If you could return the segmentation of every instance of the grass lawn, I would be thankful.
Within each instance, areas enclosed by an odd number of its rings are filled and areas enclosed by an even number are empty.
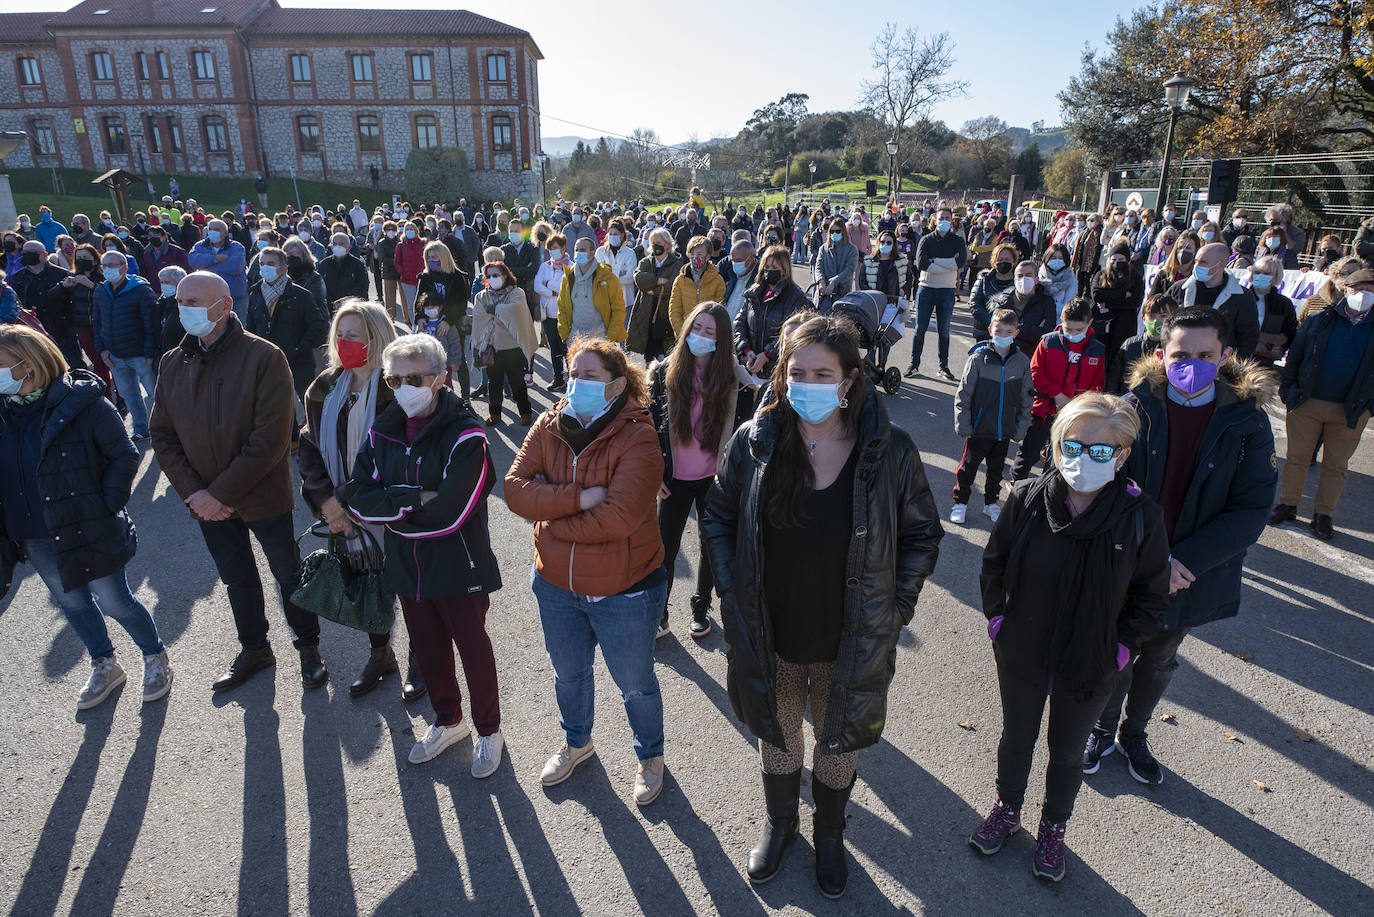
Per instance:
[[[863,194],[866,189],[866,182],[871,179],[877,181],[879,192],[878,200],[885,198],[886,184],[886,175],[863,175],[816,183],[813,190],[817,193],[843,194],[848,193]],[[782,189],[765,189],[732,194],[730,199],[747,203],[751,208],[754,203],[761,200],[765,208],[782,204],[784,194]],[[939,187],[939,179],[934,174],[904,174],[902,190],[906,193],[932,191]],[[674,194],[650,203],[650,207],[681,203],[680,198]],[[797,193],[809,190],[805,184],[791,186],[794,199]],[[717,199],[710,198],[710,202],[715,206]]]
[[[58,169],[66,195],[54,195],[51,170],[39,168],[3,169],[9,177],[18,212],[28,213],[36,222],[39,204],[47,204],[60,222],[67,224],[73,213],[84,212],[95,221],[100,210],[113,210],[113,200],[107,188],[90,184],[100,173],[74,169]],[[178,175],[181,199],[192,198],[209,214],[237,208],[240,199],[245,199],[256,207],[257,201],[253,178],[218,178],[188,175]],[[330,207],[341,202],[348,207],[356,197],[369,212],[378,203],[389,202],[392,191],[386,188],[374,195],[368,187],[298,180],[300,203],[303,208],[317,202]],[[269,201],[273,207],[296,203],[296,191],[289,176],[269,179]],[[146,195],[141,187],[130,188],[129,201],[131,207],[147,208]],[[154,174],[148,177],[153,181],[159,199],[168,192],[168,174]]]

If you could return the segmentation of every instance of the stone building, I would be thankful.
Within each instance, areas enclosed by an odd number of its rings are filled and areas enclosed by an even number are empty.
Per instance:
[[[0,128],[28,131],[29,143],[6,158],[6,165],[242,176],[295,172],[302,177],[366,185],[374,175],[386,186],[403,187],[404,165],[411,150],[457,146],[466,152],[476,192],[483,196],[536,198],[541,173],[537,63],[543,56],[527,31],[463,10],[281,8],[275,0],[84,0],[64,13],[0,13],[0,52],[13,69],[13,79],[0,81]]]

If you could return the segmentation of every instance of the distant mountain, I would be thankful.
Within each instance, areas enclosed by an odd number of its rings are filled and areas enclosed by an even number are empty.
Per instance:
[[[563,136],[546,136],[542,138],[543,150],[545,154],[552,158],[569,157],[579,141],[593,148],[599,141],[600,137],[582,137],[573,135]],[[733,138],[726,137],[699,140],[699,145],[706,146],[724,143]],[[608,142],[613,146],[622,141],[614,137],[608,137]],[[671,147],[685,147],[686,140],[676,143],[667,145]]]
[[[1070,143],[1066,131],[1061,127],[1043,129],[1038,133],[1028,128],[1012,127],[1007,132],[1011,142],[1013,155],[1018,154],[1033,142],[1038,144],[1041,153],[1046,154],[1066,146]]]

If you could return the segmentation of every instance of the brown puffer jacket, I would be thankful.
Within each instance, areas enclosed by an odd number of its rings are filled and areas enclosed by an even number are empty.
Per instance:
[[[566,400],[540,416],[530,431],[504,480],[506,502],[510,510],[533,522],[537,571],[548,583],[574,593],[595,596],[617,595],[647,576],[663,563],[664,551],[658,529],[656,496],[664,472],[658,437],[647,407],[629,400],[605,428],[578,456],[557,428]],[[590,510],[581,511],[579,500],[583,488],[606,487],[606,499]]]
[[[154,452],[164,474],[183,500],[204,488],[247,523],[291,512],[294,496],[288,453],[294,419],[293,381],[287,359],[274,344],[245,331],[232,314],[222,335],[208,351],[202,350],[199,340],[187,334],[179,347],[162,356],[149,428]]]

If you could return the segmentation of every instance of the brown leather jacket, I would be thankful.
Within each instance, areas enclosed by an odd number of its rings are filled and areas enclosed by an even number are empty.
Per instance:
[[[149,431],[158,462],[174,489],[184,500],[203,488],[247,522],[274,517],[293,510],[294,498],[288,451],[294,422],[294,393],[291,372],[285,356],[274,344],[245,331],[236,316],[230,315],[227,328],[208,352],[202,349],[199,339],[190,335],[161,359]]]
[[[506,504],[512,512],[533,521],[537,571],[548,583],[574,593],[595,596],[617,595],[647,576],[663,563],[664,551],[658,529],[656,495],[664,472],[657,434],[647,407],[629,400],[598,437],[577,456],[558,430],[558,418],[567,404],[565,400],[540,416],[530,431],[504,480]],[[580,510],[581,489],[598,486],[608,490],[603,502],[589,510]]]

